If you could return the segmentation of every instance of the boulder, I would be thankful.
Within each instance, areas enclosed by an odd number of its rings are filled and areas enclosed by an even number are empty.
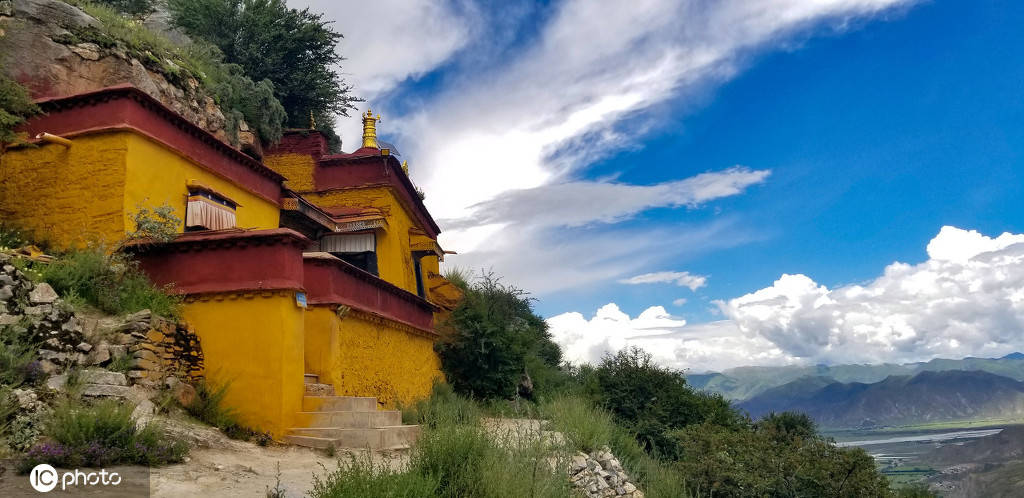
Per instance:
[[[130,397],[131,393],[130,389],[126,386],[98,384],[87,384],[83,386],[82,395],[84,396],[99,397],[115,397],[125,399]]]
[[[48,378],[45,383],[45,386],[49,389],[56,391],[64,391],[67,381],[67,374],[61,374],[59,375],[55,375]]]
[[[94,384],[124,386],[128,385],[127,379],[124,374],[117,372],[112,372],[105,370],[85,370],[80,373],[80,378],[83,383]]]
[[[197,395],[194,387],[185,383],[180,383],[171,390],[174,397],[181,406],[188,406],[193,403]]]
[[[29,294],[29,302],[36,305],[43,304],[50,304],[56,301],[59,298],[57,294],[50,285],[44,282],[37,284],[33,290]]]

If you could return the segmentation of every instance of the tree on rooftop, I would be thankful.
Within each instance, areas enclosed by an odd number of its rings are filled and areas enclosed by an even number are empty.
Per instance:
[[[287,122],[289,127],[308,127],[311,113],[319,128],[331,139],[334,148],[341,148],[333,129],[333,115],[346,115],[360,99],[351,94],[352,88],[338,73],[338,65],[345,59],[336,52],[336,45],[342,37],[321,14],[311,13],[308,8],[300,10],[289,8],[283,0],[168,0],[167,4],[174,22],[191,36],[203,38],[220,48],[227,62],[239,64],[252,81],[271,80],[275,94],[287,113]]]

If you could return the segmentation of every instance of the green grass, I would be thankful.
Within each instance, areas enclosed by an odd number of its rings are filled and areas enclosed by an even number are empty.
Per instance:
[[[224,399],[228,392],[231,383],[226,383],[218,385],[202,381],[195,386],[196,394],[192,402],[183,407],[190,415],[202,422],[218,428],[231,438],[248,441],[254,441],[263,446],[270,442],[270,435],[249,428],[239,422],[236,412],[225,405]]]
[[[436,496],[454,498],[514,498],[531,496],[538,498],[570,496],[569,484],[560,463],[552,467],[550,457],[559,455],[559,449],[538,438],[527,435],[494,436],[481,427],[480,410],[472,401],[456,396],[445,385],[437,385],[432,397],[406,409],[406,419],[423,424],[423,434],[412,451],[409,461],[401,468],[391,469],[354,456],[349,462],[340,462],[338,469],[316,477],[310,496],[314,498],[363,497],[409,497]]]
[[[575,396],[555,397],[541,405],[541,413],[550,420],[555,430],[562,432],[576,450],[590,452],[603,446],[608,446],[630,476],[644,492],[646,496],[654,498],[687,496],[683,477],[668,465],[647,454],[639,445],[633,435],[615,423],[610,413],[593,405],[589,400]]]
[[[70,297],[73,301],[85,302],[106,313],[113,314],[126,314],[148,309],[156,315],[174,319],[180,315],[180,299],[153,285],[138,267],[137,263],[125,255],[118,253],[107,255],[101,247],[67,252],[42,268],[42,278],[62,296]]]
[[[134,405],[112,400],[104,400],[88,405],[77,401],[64,401],[55,407],[44,424],[45,441],[30,448],[21,464],[21,470],[27,470],[42,462],[62,467],[97,467],[125,463],[152,466],[182,461],[188,450],[188,445],[165,434],[161,426],[151,423],[139,427],[131,417]]]

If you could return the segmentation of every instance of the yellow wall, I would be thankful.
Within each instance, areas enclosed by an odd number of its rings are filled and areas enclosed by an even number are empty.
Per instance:
[[[122,239],[125,232],[123,209],[126,161],[129,133],[113,132],[77,137],[70,149],[56,144],[42,144],[36,148],[21,148],[9,150],[0,157],[0,220],[7,226],[24,230],[36,241],[49,243],[59,248],[91,242],[99,242],[111,245]]]
[[[388,227],[377,230],[377,251],[379,275],[383,280],[416,294],[416,283],[411,252],[409,229],[413,227],[414,223],[392,192],[387,187],[372,187],[304,194],[306,198],[315,204],[328,208],[347,206],[352,207],[372,207],[381,209],[387,219]]]
[[[283,436],[288,428],[292,427],[304,393],[303,368],[304,311],[295,304],[294,291],[240,295],[235,294],[214,296],[185,304],[183,313],[186,320],[194,327],[202,345],[207,379],[215,385],[231,382],[224,404],[236,411],[242,424],[271,433],[275,438]]]
[[[131,134],[128,139],[128,164],[124,200],[125,226],[135,229],[130,218],[140,204],[151,206],[159,206],[165,203],[175,208],[175,215],[184,221],[187,193],[187,183],[193,179],[225,195],[240,205],[236,210],[237,227],[267,229],[279,227],[280,208],[278,204],[265,199],[205,169],[188,159],[144,136]]]
[[[305,154],[273,154],[264,157],[264,164],[278,173],[287,178],[284,185],[288,188],[299,192],[312,191],[315,187],[313,176],[313,172],[315,163],[311,155]]]
[[[335,306],[313,306],[307,311],[306,338],[308,372],[320,375],[321,382],[333,384],[338,395],[347,396],[372,396],[392,407],[397,402],[409,402],[429,396],[434,379],[443,379],[438,356],[434,351],[432,339],[401,330],[385,322],[365,318],[364,314],[352,310],[339,319]]]

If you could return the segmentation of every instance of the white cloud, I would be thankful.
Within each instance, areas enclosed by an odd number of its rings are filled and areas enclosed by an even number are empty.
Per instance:
[[[688,272],[674,272],[664,271],[638,275],[618,281],[621,283],[635,285],[640,284],[663,283],[674,283],[678,286],[683,287],[688,287],[692,292],[706,285],[707,280],[707,276],[692,275]]]
[[[723,312],[746,334],[767,339],[789,355],[816,362],[866,362],[927,360],[934,357],[999,356],[1024,347],[1024,236],[1005,233],[994,239],[976,232],[945,226],[927,246],[929,260],[915,265],[897,262],[886,267],[881,277],[862,285],[850,285],[829,289],[804,275],[783,275],[771,286],[719,304]]]
[[[768,171],[736,168],[650,185],[580,180],[580,171],[592,162],[624,149],[641,147],[645,135],[662,124],[664,112],[736,74],[750,54],[791,45],[821,25],[842,30],[851,19],[869,18],[914,0],[640,0],[632,1],[564,0],[542,15],[522,18],[544,21],[537,29],[507,25],[506,19],[519,19],[522,12],[492,12],[464,1],[426,0],[333,3],[320,0],[311,5],[327,12],[346,36],[341,52],[349,58],[344,67],[370,105],[386,117],[379,130],[390,136],[409,161],[412,178],[426,190],[426,203],[443,228],[441,244],[460,253],[448,262],[473,268],[488,267],[536,293],[646,271],[637,260],[656,265],[688,246],[726,247],[757,236],[733,219],[711,226],[639,230],[615,226],[652,208],[690,206],[738,193],[763,180]],[[438,86],[425,95],[396,92],[407,79],[426,74],[444,64],[447,69]],[[343,138],[350,144],[358,140],[358,119],[342,121]],[[638,258],[622,254],[624,240],[608,235],[631,233]],[[718,233],[721,240],[709,241],[701,235],[734,224],[732,233]],[[651,244],[650,238],[669,233],[678,244]],[[566,259],[546,258],[532,253],[552,249]],[[568,240],[556,227],[586,228],[570,231],[576,240]],[[517,40],[497,51],[498,40]],[[696,239],[685,240],[674,232],[695,234]],[[596,260],[616,267],[586,266]]]
[[[684,305],[689,301],[685,298],[678,298],[674,300],[673,300],[672,304],[675,306],[679,307]]]
[[[604,353],[635,345],[648,350],[664,365],[697,370],[717,370],[746,365],[865,363],[926,361],[938,357],[998,357],[1014,351],[1024,351],[1024,234],[1003,234],[995,238],[946,225],[927,245],[928,260],[918,264],[891,263],[876,280],[830,289],[801,274],[784,274],[771,286],[717,304],[727,320],[694,325],[673,318],[660,306],[651,307],[634,320],[610,303],[589,320],[579,313],[565,313],[548,319],[554,338],[564,347],[569,361],[597,362]]]
[[[579,312],[564,313],[547,319],[554,340],[562,346],[566,360],[575,363],[597,363],[605,353],[613,353],[627,347],[638,346],[651,353],[656,361],[665,366],[697,372],[722,369],[752,364],[787,364],[795,361],[763,338],[749,338],[740,332],[732,322],[722,321],[688,326],[685,320],[674,318],[661,306],[651,306],[634,319],[622,312],[614,302],[601,307],[589,321]]]

